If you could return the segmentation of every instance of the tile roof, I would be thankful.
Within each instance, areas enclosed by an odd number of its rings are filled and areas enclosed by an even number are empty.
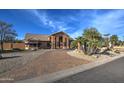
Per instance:
[[[36,34],[32,34],[28,33],[25,35],[25,40],[34,40],[45,41],[49,41],[49,38],[48,40],[49,36],[49,35]]]
[[[61,33],[62,33],[68,36],[68,37],[70,36],[65,33],[66,32],[61,31],[60,32],[56,32],[50,35],[37,34],[34,34],[28,33],[25,35],[25,39],[26,41],[31,40],[33,40],[36,41],[34,40],[39,41],[49,41],[49,36],[55,35]]]
[[[61,33],[65,34],[65,35],[69,36],[69,35],[62,31],[58,31],[60,32],[56,32],[50,35],[50,36],[55,35]]]

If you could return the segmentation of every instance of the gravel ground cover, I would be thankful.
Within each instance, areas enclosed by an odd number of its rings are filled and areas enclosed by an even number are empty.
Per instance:
[[[36,57],[38,58],[18,68],[15,68],[10,71],[7,72],[0,75],[0,79],[5,78],[11,78],[14,80],[8,81],[2,81],[4,80],[0,81],[1,82],[14,82],[19,80],[23,80],[36,77],[44,75],[55,72],[66,69],[74,67],[80,65],[89,63],[89,61],[81,59],[76,58],[71,56],[67,54],[67,50],[54,50],[46,52],[38,57]]]
[[[1,74],[7,71],[12,69],[13,68],[17,68],[27,63],[28,62],[30,62],[39,56],[49,50],[39,50],[37,51],[32,51],[18,52],[9,53],[5,53],[1,56],[3,56],[3,59],[0,59],[0,74]]]
[[[99,56],[99,53],[97,58],[97,55],[93,55],[91,56],[85,55],[85,54],[81,52],[81,53],[76,52],[78,51],[73,50],[71,51],[66,52],[71,56],[78,58],[83,59],[94,62],[96,61],[100,61],[106,59],[111,59],[116,56],[118,56],[122,54],[124,54],[124,52],[116,53],[109,51],[110,55],[106,54],[100,54]]]

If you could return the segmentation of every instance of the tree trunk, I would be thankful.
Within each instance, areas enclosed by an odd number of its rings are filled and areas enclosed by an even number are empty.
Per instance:
[[[1,46],[0,55],[0,60],[2,58],[3,48],[3,42],[2,41],[0,42]]]
[[[87,44],[88,43],[84,42],[84,52],[86,55],[87,51]]]
[[[1,53],[2,53],[4,49],[3,48],[3,42],[1,40]]]
[[[79,41],[78,43],[78,51],[80,51],[81,47],[81,45]]]

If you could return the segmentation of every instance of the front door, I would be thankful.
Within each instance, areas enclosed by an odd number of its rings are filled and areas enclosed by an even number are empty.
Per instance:
[[[63,37],[61,35],[59,38],[59,48],[61,48],[62,50],[63,46]]]

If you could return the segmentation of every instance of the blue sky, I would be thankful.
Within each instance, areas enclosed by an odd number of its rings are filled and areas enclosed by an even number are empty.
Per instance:
[[[90,27],[94,27],[98,29],[98,31],[102,33],[103,34],[107,34],[107,33],[111,34],[115,34],[119,36],[120,39],[123,39],[124,33],[124,10],[85,10],[87,9],[77,10],[72,9],[70,10],[38,10],[34,9],[30,10],[13,10],[9,9],[11,10],[0,10],[0,20],[5,21],[9,23],[13,24],[13,28],[17,31],[19,40],[20,39],[23,39],[25,34],[27,33],[44,34],[50,34],[59,31],[64,31],[74,38],[78,36],[82,35],[84,29]]]

